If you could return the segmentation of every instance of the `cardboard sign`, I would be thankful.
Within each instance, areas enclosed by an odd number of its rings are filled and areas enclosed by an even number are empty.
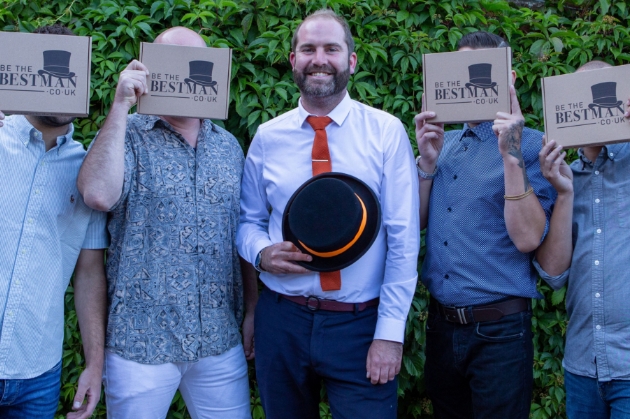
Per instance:
[[[576,148],[586,146],[630,141],[630,121],[624,118],[626,108],[625,104],[630,94],[630,64],[616,67],[598,69],[559,76],[549,77],[542,79],[543,103],[546,139],[555,141],[566,148]]]
[[[147,80],[148,93],[140,97],[137,109],[138,114],[221,119],[227,119],[231,68],[231,48],[215,48],[193,47],[147,43],[141,43],[140,60],[148,69],[150,74]]]
[[[424,104],[424,110],[436,112],[436,117],[428,121],[432,123],[449,123],[474,122],[494,120],[498,111],[511,113],[509,86],[512,82],[511,77],[511,48],[492,48],[468,51],[428,54],[423,54]]]
[[[90,83],[91,37],[44,34],[36,34],[12,32],[0,32],[0,110],[6,113],[63,115],[68,116],[87,116],[89,111]]]

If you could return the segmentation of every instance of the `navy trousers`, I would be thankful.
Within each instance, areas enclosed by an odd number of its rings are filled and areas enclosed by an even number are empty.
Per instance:
[[[373,339],[377,317],[377,307],[370,307],[361,312],[346,312],[314,311],[282,298],[266,288],[261,295],[256,308],[255,320],[256,374],[263,408],[268,419],[319,419],[320,391],[322,380],[326,388],[333,419],[395,419],[397,408],[397,379],[384,384],[372,385],[366,377],[366,363],[368,350]]]
[[[533,385],[533,348],[530,311],[505,316],[499,320],[462,325],[445,321],[431,303],[427,322],[425,375],[427,392],[432,402],[435,419],[527,419],[529,415]]]

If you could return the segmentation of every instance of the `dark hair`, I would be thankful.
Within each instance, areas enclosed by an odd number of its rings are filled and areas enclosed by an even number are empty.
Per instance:
[[[344,31],[345,37],[345,41],[348,47],[348,55],[355,51],[354,50],[355,45],[350,28],[346,20],[342,17],[338,15],[330,9],[320,9],[305,18],[297,27],[293,35],[291,45],[292,51],[296,52],[295,51],[297,46],[298,40],[298,33],[302,25],[306,22],[312,19],[317,18],[326,18],[334,20],[341,25]]]
[[[484,31],[478,31],[476,32],[468,33],[461,38],[458,43],[458,49],[466,47],[473,49],[481,49],[505,47],[509,47],[509,44],[500,36]]]
[[[48,25],[37,28],[32,33],[44,34],[67,35],[75,35],[71,30],[64,26],[57,23],[53,25]]]

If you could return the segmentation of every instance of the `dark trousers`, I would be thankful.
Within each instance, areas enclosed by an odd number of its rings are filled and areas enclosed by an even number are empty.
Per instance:
[[[573,374],[565,370],[564,374],[566,395],[566,405],[567,417],[570,419],[625,419],[630,418],[630,380],[614,380],[603,382],[599,382],[596,378],[592,378]]]
[[[267,419],[319,419],[320,388],[322,380],[326,388],[333,419],[395,419],[397,407],[397,379],[382,385],[372,385],[366,377],[366,363],[368,350],[373,338],[377,317],[377,307],[372,307],[356,313],[348,312],[312,311],[305,307],[278,297],[275,293],[265,289],[260,296],[255,314],[256,373],[263,408]]]
[[[527,419],[529,416],[533,384],[533,348],[531,326],[531,311],[505,316],[499,320],[462,325],[445,321],[431,304],[426,332],[426,354],[425,375],[427,391],[433,405],[435,419]]]

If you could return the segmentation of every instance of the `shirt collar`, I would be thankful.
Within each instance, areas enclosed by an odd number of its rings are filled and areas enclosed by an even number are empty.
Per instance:
[[[617,156],[622,149],[625,143],[618,143],[614,144],[604,145],[599,155],[603,155],[604,159],[608,159],[614,161]],[[584,165],[588,165],[592,166],[595,162],[590,161],[584,153],[583,148],[578,148],[578,156],[582,163],[582,168]]]
[[[492,122],[486,121],[487,122],[482,122],[477,125],[472,129],[466,122],[464,125],[461,132],[462,133],[460,139],[465,136],[469,136],[471,135],[466,135],[468,131],[472,132],[474,134],[472,137],[484,142],[492,136],[496,137],[492,129]]]
[[[24,115],[16,115],[16,124],[20,141],[26,148],[31,141],[36,141],[38,140],[43,141],[41,132],[36,129],[32,125]],[[73,139],[74,128],[74,124],[70,123],[69,129],[67,133],[57,137],[57,153],[59,153],[62,147]]]
[[[139,115],[143,119],[142,124],[145,130],[149,130],[153,129],[158,122],[171,129],[171,131],[175,129],[166,121],[155,115]],[[201,119],[202,122],[200,128],[200,132],[203,128],[207,130],[210,129],[216,131],[214,123],[209,119]]]
[[[326,116],[330,117],[337,125],[341,126],[345,120],[349,113],[352,106],[352,100],[346,90],[344,97],[340,103]],[[303,108],[301,98],[300,99],[298,105],[298,115],[300,126],[302,126],[305,122],[307,117],[313,115]]]

